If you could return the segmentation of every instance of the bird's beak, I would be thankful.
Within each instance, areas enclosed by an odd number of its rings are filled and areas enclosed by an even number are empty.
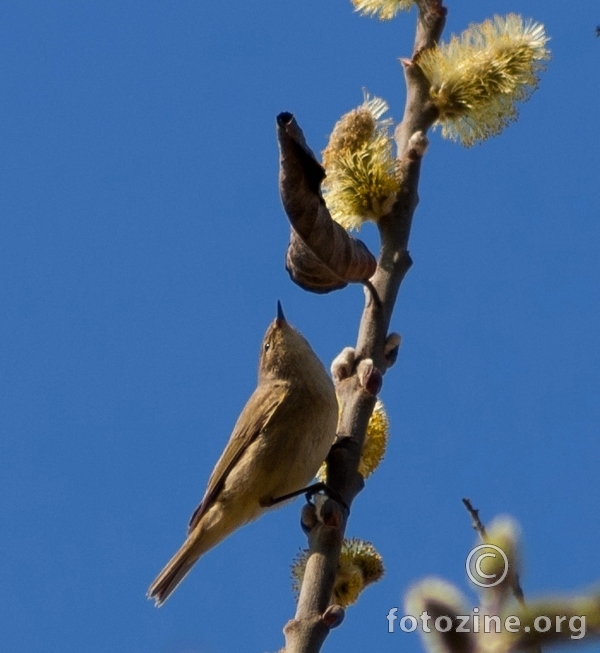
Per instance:
[[[282,323],[286,322],[286,321],[280,301],[278,299],[277,306],[277,313],[276,322],[277,326],[281,326]]]

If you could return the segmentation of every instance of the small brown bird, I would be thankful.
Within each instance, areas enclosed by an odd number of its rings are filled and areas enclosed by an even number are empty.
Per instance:
[[[278,503],[278,499],[302,489],[313,479],[334,441],[338,416],[338,406],[333,383],[323,365],[302,335],[286,322],[279,302],[277,317],[267,330],[262,345],[259,364],[258,385],[238,418],[226,447],[211,475],[202,501],[191,517],[187,539],[149,588],[148,595],[158,607],[165,601],[201,556],[241,526],[253,520]]]

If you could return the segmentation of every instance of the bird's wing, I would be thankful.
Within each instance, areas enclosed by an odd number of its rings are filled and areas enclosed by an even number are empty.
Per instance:
[[[251,396],[239,417],[226,447],[211,475],[203,499],[192,515],[188,527],[188,535],[195,527],[199,521],[216,499],[229,473],[248,447],[259,435],[269,422],[284,399],[288,392],[288,384],[280,381],[263,382],[256,389]]]

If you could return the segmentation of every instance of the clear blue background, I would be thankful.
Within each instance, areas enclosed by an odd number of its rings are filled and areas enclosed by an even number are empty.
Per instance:
[[[282,626],[294,613],[288,563],[306,540],[298,527],[300,502],[273,513],[230,538],[203,559],[165,607],[158,611],[145,598],[146,587],[183,539],[186,525],[242,406],[254,387],[259,344],[278,300],[327,363],[354,339],[363,299],[358,286],[321,298],[293,286],[282,266],[289,229],[278,198],[275,114],[294,111],[313,149],[321,150],[336,119],[362,101],[362,88],[388,99],[394,119],[401,117],[405,88],[397,58],[411,53],[414,13],[387,24],[358,17],[347,0],[180,2],[52,2],[5,0],[0,8],[0,647],[15,653],[75,652],[182,653],[279,650]],[[469,496],[487,521],[498,513],[512,513],[523,526],[526,568],[523,583],[527,596],[586,587],[600,579],[599,463],[600,319],[599,81],[600,41],[593,35],[600,16],[598,1],[452,0],[446,35],[496,13],[518,12],[546,23],[554,57],[538,91],[504,135],[467,151],[432,134],[410,248],[415,264],[404,283],[392,326],[404,336],[399,363],[386,378],[383,393],[394,431],[385,462],[354,506],[348,534],[373,541],[385,559],[386,579],[366,592],[323,650],[421,651],[417,635],[388,634],[386,616],[412,582],[430,573],[445,576],[469,593],[463,562],[475,539],[460,499]],[[373,227],[362,235],[375,248]]]

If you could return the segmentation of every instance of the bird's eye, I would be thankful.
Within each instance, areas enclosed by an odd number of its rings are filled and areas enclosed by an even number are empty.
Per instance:
[[[264,345],[264,350],[265,352],[269,350],[270,348],[270,343],[268,342],[267,341]]]

